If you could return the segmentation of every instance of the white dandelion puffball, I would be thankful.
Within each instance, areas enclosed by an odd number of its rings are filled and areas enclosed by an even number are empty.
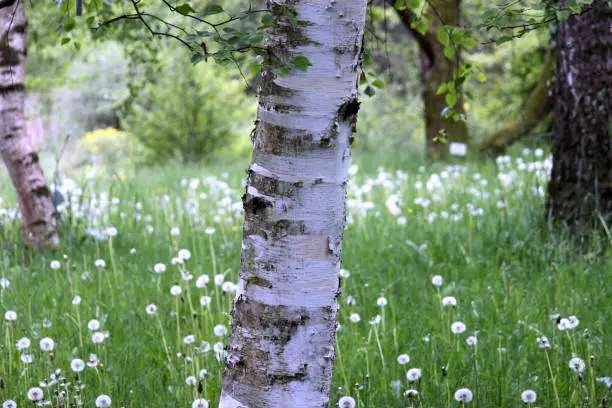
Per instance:
[[[103,259],[99,259],[94,262],[94,265],[99,268],[104,268],[106,267],[106,263]]]
[[[341,398],[340,399],[338,403],[339,408],[354,408],[356,405],[354,398],[353,398],[349,396],[345,396]]]
[[[417,398],[419,394],[419,393],[417,390],[413,389],[409,389],[404,392],[404,397],[409,398]]]
[[[196,287],[198,288],[202,288],[206,287],[210,280],[210,277],[207,275],[200,275],[196,281]]]
[[[172,286],[170,290],[170,294],[173,296],[179,296],[182,292],[182,290],[180,286],[175,285],[173,286]]]
[[[156,315],[158,309],[156,305],[154,304],[148,304],[150,305],[146,306],[146,313],[151,316]]]
[[[110,237],[114,237],[117,235],[118,231],[116,228],[111,226],[112,227],[108,227],[105,232],[106,232],[106,235]]]
[[[10,282],[9,280],[5,278],[1,278],[0,281],[0,287],[1,289],[5,289],[9,287],[10,286]]]
[[[213,330],[215,335],[219,337],[221,337],[227,334],[227,329],[225,326],[221,325],[216,325]]]
[[[186,384],[190,386],[195,386],[197,384],[197,380],[196,380],[195,376],[188,376],[185,381],[186,381]]]
[[[453,307],[457,305],[457,301],[455,297],[451,296],[447,296],[442,299],[442,305],[445,306],[453,306]]]
[[[189,250],[185,249],[182,249],[178,251],[178,257],[183,260],[188,260],[191,258],[191,254]]]
[[[34,388],[30,388],[27,392],[27,396],[30,401],[40,401],[44,398],[44,394],[42,389],[38,387],[32,387]]]
[[[73,306],[74,305],[78,305],[82,302],[82,298],[78,295],[75,295],[72,301]]]
[[[451,331],[455,334],[460,334],[465,332],[466,330],[466,326],[464,323],[460,322],[453,322],[451,326]]]
[[[16,346],[17,351],[21,351],[26,349],[30,347],[31,343],[31,341],[26,337],[22,337],[17,341]]]
[[[571,325],[570,321],[566,318],[561,318],[557,326],[559,330],[564,331],[571,329]]]
[[[111,405],[111,398],[107,395],[102,395],[98,396],[95,401],[96,407],[100,408],[104,408],[112,406]]]
[[[209,402],[203,399],[196,399],[192,404],[192,408],[209,408]]]
[[[214,281],[217,286],[222,286],[224,282],[225,278],[226,277],[222,274],[218,274],[214,276]]]
[[[212,300],[210,296],[202,296],[200,299],[200,304],[203,306],[207,306],[211,303],[211,299]]]
[[[17,315],[15,311],[9,310],[8,312],[7,310],[4,316],[6,321],[14,321],[17,319]]]
[[[351,322],[356,323],[358,323],[361,319],[359,314],[357,313],[352,313],[349,318]]]
[[[466,339],[466,343],[469,345],[476,345],[478,341],[476,336],[471,336]]]
[[[177,227],[173,227],[170,232],[172,236],[179,236],[180,234],[180,229]]]
[[[573,371],[580,373],[582,373],[583,372],[585,368],[585,364],[583,360],[577,357],[573,357],[569,362],[569,368]]]
[[[570,327],[572,329],[573,329],[579,326],[579,321],[577,317],[575,316],[570,316],[566,319],[569,321]]]
[[[81,359],[76,358],[71,361],[70,366],[72,371],[77,373],[83,371],[83,370],[85,366],[85,362]]]
[[[473,396],[472,392],[468,389],[467,388],[464,388],[457,390],[454,395],[455,400],[461,403],[466,403],[472,401],[473,397]]]
[[[536,401],[537,395],[535,391],[529,389],[522,392],[521,397],[522,401],[526,403],[533,403]]]
[[[423,371],[419,368],[412,368],[407,371],[406,376],[406,377],[409,382],[413,382],[417,381],[421,378],[422,372]]]
[[[609,388],[612,388],[612,377],[600,377],[595,379],[597,380],[595,381],[602,383]]]
[[[21,361],[26,364],[29,364],[33,362],[33,356],[29,354],[22,354],[20,358]]]
[[[339,274],[338,274],[340,278],[347,279],[350,277],[350,272],[348,270],[344,269],[340,269]]]
[[[439,287],[443,284],[443,280],[442,276],[438,275],[436,275],[432,277],[431,281],[434,286]]]
[[[13,400],[9,400],[11,399],[7,400],[3,403],[2,408],[17,408],[17,403]]]
[[[104,333],[100,332],[95,332],[92,336],[92,343],[97,344],[104,342],[105,338],[105,337]]]
[[[214,230],[216,229],[212,227],[208,227],[205,229],[205,233],[209,235],[210,235],[214,234],[216,230]]]
[[[50,264],[50,268],[56,270],[60,268],[61,266],[60,262],[56,260],[52,260]]]
[[[166,271],[166,265],[162,263],[158,263],[154,265],[154,269],[153,267],[155,273],[162,273]]]
[[[379,297],[377,300],[377,306],[382,307],[386,306],[388,303],[387,299],[384,297]]]
[[[47,337],[40,340],[40,349],[43,351],[51,351],[53,350],[55,345],[54,341],[50,338]]]
[[[90,331],[94,331],[99,330],[100,326],[100,322],[98,320],[94,319],[93,319],[89,321],[87,326]]]
[[[398,364],[403,365],[407,364],[410,360],[409,356],[406,354],[402,354],[398,356],[397,359]]]
[[[186,345],[190,345],[194,343],[196,339],[195,335],[188,335],[184,337],[184,344]]]

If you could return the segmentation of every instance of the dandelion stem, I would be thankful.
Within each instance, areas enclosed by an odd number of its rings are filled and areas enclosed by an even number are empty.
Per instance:
[[[550,360],[547,349],[545,349],[545,353],[546,357],[552,384],[556,400],[557,408],[561,408],[560,400],[559,397],[556,385],[556,381],[552,368]]]

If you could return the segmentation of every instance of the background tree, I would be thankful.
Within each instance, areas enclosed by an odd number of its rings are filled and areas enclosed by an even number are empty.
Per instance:
[[[269,55],[262,72],[257,125],[244,202],[245,218],[239,287],[235,303],[220,408],[257,407],[328,407],[334,356],[340,260],[345,222],[346,185],[351,146],[359,105],[357,96],[362,40],[365,26],[366,0],[306,1],[301,0],[268,2],[273,20],[266,34],[266,45]],[[300,70],[285,71],[283,67],[290,63],[302,69],[313,63],[305,72]]]
[[[551,179],[548,187],[547,214],[553,220],[562,222],[574,229],[598,222],[596,214],[612,214],[612,129],[611,125],[612,77],[612,9],[606,0],[595,0],[582,14],[569,16],[567,20],[559,22],[557,66],[555,125],[552,148],[553,164]],[[559,7],[567,6],[565,2],[560,2]]]
[[[7,167],[17,195],[23,226],[25,243],[41,247],[56,247],[59,242],[50,191],[47,185],[40,165],[37,150],[26,133],[24,111],[26,58],[26,19],[23,1],[17,1],[8,6],[0,8],[0,132],[0,152]]]

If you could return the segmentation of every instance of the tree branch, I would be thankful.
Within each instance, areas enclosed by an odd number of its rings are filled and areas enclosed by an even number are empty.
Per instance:
[[[17,1],[15,0],[0,0],[0,9],[12,6]]]

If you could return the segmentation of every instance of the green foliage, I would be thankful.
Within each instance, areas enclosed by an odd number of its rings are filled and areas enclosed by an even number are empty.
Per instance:
[[[245,83],[233,77],[228,69],[212,64],[192,66],[182,54],[172,53],[166,58],[161,77],[155,85],[145,85],[124,117],[123,122],[128,130],[146,148],[145,154],[146,161],[156,163],[176,159],[186,162],[194,162],[216,153],[219,149],[226,148],[234,143],[240,138],[246,138],[254,116],[254,100],[249,100],[245,94]]]
[[[105,166],[111,168],[117,165],[136,164],[139,154],[142,150],[142,146],[133,137],[126,133],[113,128],[105,128],[86,133],[84,137],[79,140],[78,147],[79,155],[83,156],[83,161],[91,161],[93,164]]]

